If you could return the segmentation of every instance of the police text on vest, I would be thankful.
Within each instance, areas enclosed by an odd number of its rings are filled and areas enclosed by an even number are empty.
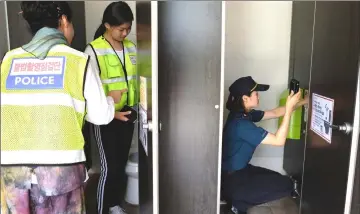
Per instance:
[[[47,89],[62,89],[64,81],[64,74],[66,62],[66,57],[48,57],[44,60],[40,60],[35,58],[24,58],[14,59],[12,62],[11,67],[6,83],[6,89],[29,90],[34,89],[38,90]]]

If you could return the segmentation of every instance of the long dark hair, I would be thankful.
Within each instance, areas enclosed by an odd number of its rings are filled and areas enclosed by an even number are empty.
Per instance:
[[[242,96],[249,96],[250,98],[251,92],[250,94],[246,94],[235,96],[230,93],[228,97],[228,99],[226,103],[226,108],[231,112],[245,112],[246,110],[244,104],[244,100],[243,102]]]
[[[69,5],[66,1],[21,1],[22,16],[28,23],[32,33],[35,34],[39,30],[44,27],[55,28],[59,28],[59,20],[63,14],[66,16],[68,21],[71,22],[72,17],[72,13],[71,9]]]
[[[131,9],[128,4],[122,1],[117,1],[119,2],[114,2],[108,5],[104,12],[102,22],[100,26],[98,28],[94,36],[94,40],[95,39],[103,35],[106,31],[105,23],[107,23],[111,26],[117,26],[121,25],[125,23],[130,23],[134,20],[134,16]]]

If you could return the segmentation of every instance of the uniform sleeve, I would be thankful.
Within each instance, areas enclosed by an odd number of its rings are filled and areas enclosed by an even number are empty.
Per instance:
[[[253,122],[249,121],[244,121],[238,125],[238,137],[242,139],[255,147],[259,145],[267,135],[268,133],[267,131],[260,127],[257,127]]]
[[[258,122],[262,120],[264,116],[264,113],[266,112],[259,110],[254,110],[250,112],[251,116],[252,122]]]
[[[109,96],[107,98],[102,87],[102,84],[99,76],[98,69],[94,68],[90,60],[87,69],[85,82],[84,89],[84,96],[86,100],[86,107],[87,113],[85,117],[86,120],[96,125],[104,125],[110,123],[114,118],[115,111],[115,107],[113,98]]]

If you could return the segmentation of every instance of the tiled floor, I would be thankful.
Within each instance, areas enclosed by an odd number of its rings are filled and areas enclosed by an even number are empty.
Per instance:
[[[97,213],[96,202],[96,195],[97,183],[99,178],[99,174],[97,173],[90,175],[90,176],[89,180],[88,180],[85,192],[86,202],[86,206],[87,214],[99,214]],[[124,208],[125,208],[128,214],[139,214],[138,206],[134,206],[129,204],[124,204]],[[228,210],[225,206],[221,206],[221,210],[220,214],[233,214],[232,212]]]
[[[96,202],[96,195],[97,185],[99,177],[99,174],[96,173],[91,175],[87,183],[86,190],[85,188],[86,206],[87,214],[99,214],[97,213]],[[124,204],[124,208],[125,208],[127,213],[130,214],[139,214],[137,206],[133,206],[128,204]]]

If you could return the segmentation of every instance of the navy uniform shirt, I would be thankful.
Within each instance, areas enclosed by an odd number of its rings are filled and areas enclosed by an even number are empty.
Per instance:
[[[230,172],[231,171],[239,170],[247,166],[251,159],[256,148],[268,134],[268,132],[262,128],[255,125],[254,122],[258,122],[262,119],[264,115],[264,111],[254,110],[246,114],[242,113],[230,113],[227,119],[223,132],[223,139],[222,162],[222,171]]]

